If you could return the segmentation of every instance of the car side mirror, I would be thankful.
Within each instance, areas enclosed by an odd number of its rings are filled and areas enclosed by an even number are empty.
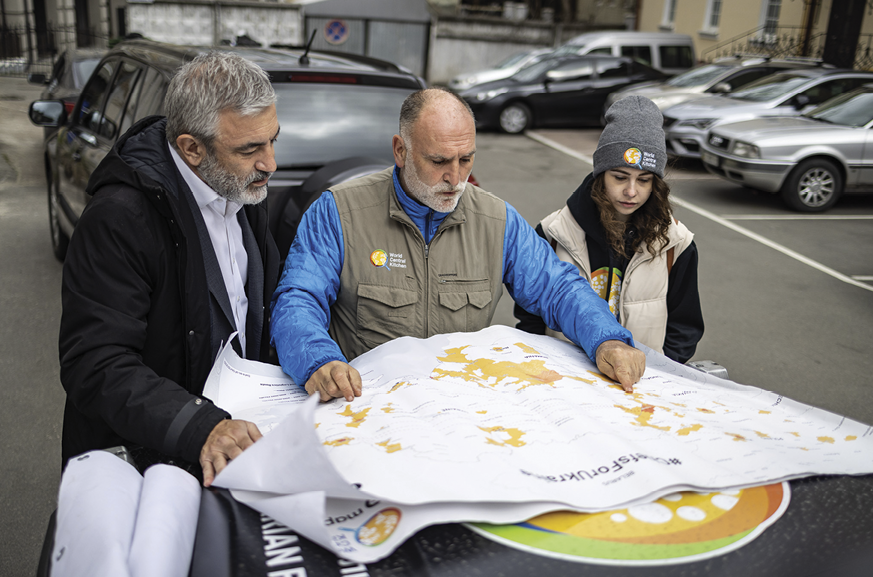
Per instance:
[[[49,127],[57,127],[63,124],[66,120],[65,107],[63,102],[59,101],[33,101],[29,108],[28,115],[32,123],[38,126]]]
[[[37,84],[42,85],[48,83],[48,78],[45,74],[39,73],[32,73],[27,76],[27,81],[32,84]]]
[[[810,102],[809,96],[802,94],[797,94],[794,99],[794,107],[798,110],[800,110],[807,106]]]
[[[729,83],[725,82],[721,82],[714,85],[711,91],[712,93],[721,94],[728,93],[732,91],[732,87]]]

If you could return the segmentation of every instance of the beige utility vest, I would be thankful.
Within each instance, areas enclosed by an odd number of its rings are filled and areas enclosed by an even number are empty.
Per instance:
[[[674,221],[668,231],[668,243],[655,258],[642,245],[632,257],[624,273],[619,301],[620,323],[632,332],[634,340],[662,353],[668,315],[667,302],[668,280],[667,253],[670,248],[674,248],[674,260],[691,244],[694,235],[681,223]],[[591,269],[587,247],[586,234],[572,215],[567,206],[542,219],[541,225],[548,241],[552,244],[559,259],[574,265],[587,280],[591,282]],[[547,334],[564,338],[562,334],[547,328]]]
[[[331,188],[342,226],[344,257],[337,300],[332,307],[329,333],[349,361],[387,341],[403,336],[425,338],[443,333],[479,330],[489,326],[502,290],[503,254],[506,208],[504,201],[468,183],[455,210],[443,220],[429,246],[425,245],[421,232],[400,205],[394,189],[392,168]]]

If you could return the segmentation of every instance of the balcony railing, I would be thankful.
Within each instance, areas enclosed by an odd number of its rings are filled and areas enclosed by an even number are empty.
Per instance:
[[[742,54],[767,56],[774,58],[808,57],[815,59],[822,59],[826,38],[824,33],[815,33],[805,42],[806,29],[802,27],[781,26],[769,31],[762,26],[727,40],[702,52],[702,61],[710,62],[720,57]],[[855,52],[854,68],[864,70],[873,69],[873,34],[861,34]]]

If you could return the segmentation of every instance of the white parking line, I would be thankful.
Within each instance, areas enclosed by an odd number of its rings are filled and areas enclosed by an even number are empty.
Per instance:
[[[690,210],[717,223],[782,253],[798,261],[846,283],[873,292],[873,286],[864,283],[857,279],[841,273],[769,239],[731,222],[725,218],[716,215],[692,203],[685,201],[674,196],[672,202],[677,205]]]
[[[589,164],[593,165],[593,158],[589,156],[580,153],[556,142],[537,133],[530,131],[526,131],[525,136],[574,158],[581,160]]]
[[[861,282],[859,278],[850,277],[775,242],[731,222],[725,217],[721,217],[694,204],[672,196],[672,202],[677,205],[690,210],[717,223],[782,253],[843,282],[873,292],[873,286]],[[593,159],[567,147],[531,131],[526,131],[526,136],[542,144],[550,147],[572,157],[593,165]],[[735,219],[739,220],[741,215],[735,215]],[[821,215],[819,218],[832,215]]]
[[[722,218],[729,220],[818,220],[873,220],[873,215],[722,215]]]
[[[873,281],[873,275],[853,275],[852,278],[859,281]]]

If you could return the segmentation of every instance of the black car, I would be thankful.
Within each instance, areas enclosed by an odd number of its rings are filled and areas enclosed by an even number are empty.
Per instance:
[[[278,97],[277,112],[282,131],[275,145],[276,171],[270,181],[268,200],[271,229],[283,259],[292,243],[301,214],[320,193],[338,182],[384,169],[393,164],[391,140],[396,131],[401,103],[409,93],[425,87],[424,81],[409,71],[385,61],[351,55],[303,50],[219,47],[237,53],[261,66],[270,76]],[[55,255],[62,260],[76,224],[90,197],[84,190],[92,172],[117,140],[134,122],[146,116],[162,113],[163,100],[170,79],[180,66],[209,48],[171,45],[142,40],[122,42],[106,55],[90,78],[70,114],[59,100],[40,100],[31,104],[29,116],[36,125],[61,128],[45,144],[45,164],[52,243]]]
[[[45,86],[40,96],[41,100],[57,99],[63,101],[68,114],[71,112],[84,85],[106,52],[104,49],[79,48],[75,49],[71,48],[64,51],[53,64],[50,76],[40,73],[32,73],[28,75],[28,82]],[[46,127],[45,132],[46,138],[55,132],[56,128]]]
[[[458,94],[469,103],[476,117],[477,126],[484,128],[499,128],[508,133],[519,133],[531,127],[563,127],[597,125],[602,122],[602,107],[609,94],[628,85],[645,81],[667,79],[668,75],[628,57],[593,55],[554,57],[529,66],[508,79],[483,84]]]

